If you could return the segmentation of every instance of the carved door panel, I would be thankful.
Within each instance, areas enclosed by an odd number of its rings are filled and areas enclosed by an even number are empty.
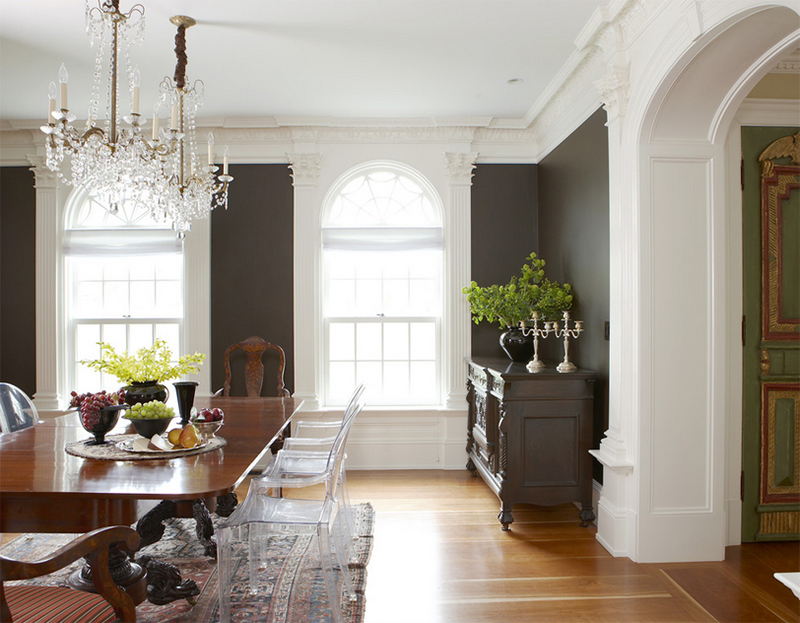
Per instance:
[[[744,318],[742,540],[746,542],[765,540],[786,540],[800,538],[800,135],[797,128],[743,128],[743,210]]]

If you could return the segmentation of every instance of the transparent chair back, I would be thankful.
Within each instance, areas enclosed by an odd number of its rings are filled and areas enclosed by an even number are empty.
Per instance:
[[[28,396],[19,388],[9,383],[0,383],[0,433],[8,433],[33,426],[38,423],[39,419],[37,410]]]
[[[339,493],[346,443],[352,423],[364,403],[355,406],[344,420],[325,460],[325,467],[321,473],[312,475],[295,473],[292,468],[279,470],[281,486],[298,487],[305,479],[310,487],[324,482],[325,494],[323,499],[310,499],[272,496],[267,493],[275,486],[260,479],[253,480],[245,500],[228,519],[221,524],[218,531],[218,560],[221,622],[231,621],[238,608],[233,605],[238,600],[252,599],[258,601],[263,580],[260,574],[269,539],[278,535],[310,534],[317,537],[322,572],[334,622],[342,622],[340,595],[334,568],[338,568],[342,584],[349,599],[355,596],[348,565],[349,535],[345,526],[346,522],[340,512]],[[279,452],[275,461],[283,461]]]

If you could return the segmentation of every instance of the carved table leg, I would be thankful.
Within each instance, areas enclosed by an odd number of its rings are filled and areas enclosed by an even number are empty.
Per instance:
[[[498,516],[498,520],[501,522],[503,531],[509,531],[509,525],[514,521],[512,513],[510,509],[501,508],[501,510]]]
[[[476,467],[471,457],[469,457],[467,462],[466,467],[471,473],[472,477],[477,476],[477,472]]]
[[[118,548],[116,544],[112,544],[109,549],[109,570],[113,581],[130,595],[136,605],[140,603],[146,598],[145,570],[142,566],[129,560],[127,555]],[[88,561],[85,565],[71,574],[66,582],[73,589],[96,593]]]
[[[159,605],[163,605],[179,599],[186,599],[193,606],[195,596],[201,592],[193,580],[182,580],[180,572],[176,566],[168,562],[157,561],[146,555],[137,558],[137,563],[147,569],[147,595],[150,602]],[[163,524],[165,520],[176,516],[178,506],[170,500],[163,500],[137,522],[136,528],[141,540],[139,550],[162,539],[165,528]],[[192,514],[196,523],[196,534],[207,556],[216,558],[216,545],[211,538],[215,531],[208,510],[203,500],[194,500],[192,504]],[[132,559],[135,553],[131,553]]]
[[[582,508],[579,513],[581,521],[580,527],[586,527],[596,519],[595,514],[591,505],[582,504]]]

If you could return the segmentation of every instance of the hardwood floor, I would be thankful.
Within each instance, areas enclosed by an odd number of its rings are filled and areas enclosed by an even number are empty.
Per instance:
[[[679,622],[701,621],[738,622],[800,621],[800,601],[772,576],[776,571],[800,571],[800,543],[763,543],[728,548],[725,562],[680,564],[636,564],[625,558],[614,558],[596,541],[596,528],[580,528],[575,506],[548,507],[516,506],[511,532],[502,532],[496,518],[499,503],[480,478],[473,478],[465,471],[349,471],[348,480],[352,502],[370,501],[376,510],[374,547],[367,578],[365,623],[485,623],[538,621]]]
[[[613,558],[597,541],[595,527],[580,528],[576,508],[570,504],[553,507],[515,506],[511,532],[502,532],[497,521],[498,501],[481,479],[471,477],[467,471],[348,471],[348,482],[352,503],[370,502],[376,510],[374,545],[367,576],[365,623],[511,623],[542,622],[677,623],[701,621],[727,623],[800,622],[800,601],[772,575],[776,572],[800,571],[800,543],[762,543],[726,548],[726,561],[706,563],[637,564],[626,558]],[[236,491],[243,500],[248,487],[247,481]],[[2,535],[4,541],[14,535]]]

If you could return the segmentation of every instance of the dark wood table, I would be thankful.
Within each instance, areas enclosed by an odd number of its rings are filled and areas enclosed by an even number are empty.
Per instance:
[[[132,461],[113,461],[86,459],[67,454],[64,447],[71,442],[92,437],[80,425],[77,413],[70,413],[52,420],[46,420],[31,428],[0,435],[0,532],[36,532],[81,533],[109,525],[129,525],[139,521],[137,528],[144,540],[155,541],[148,533],[154,526],[141,525],[150,515],[158,525],[169,513],[154,513],[154,502],[171,505],[174,516],[196,516],[198,502],[214,511],[217,498],[230,500],[233,492],[267,451],[301,403],[291,398],[213,398],[195,401],[196,406],[221,407],[225,412],[225,424],[217,434],[227,440],[227,444],[218,450],[192,456]],[[136,432],[122,418],[110,435]],[[188,515],[179,508],[183,502],[191,509]]]

